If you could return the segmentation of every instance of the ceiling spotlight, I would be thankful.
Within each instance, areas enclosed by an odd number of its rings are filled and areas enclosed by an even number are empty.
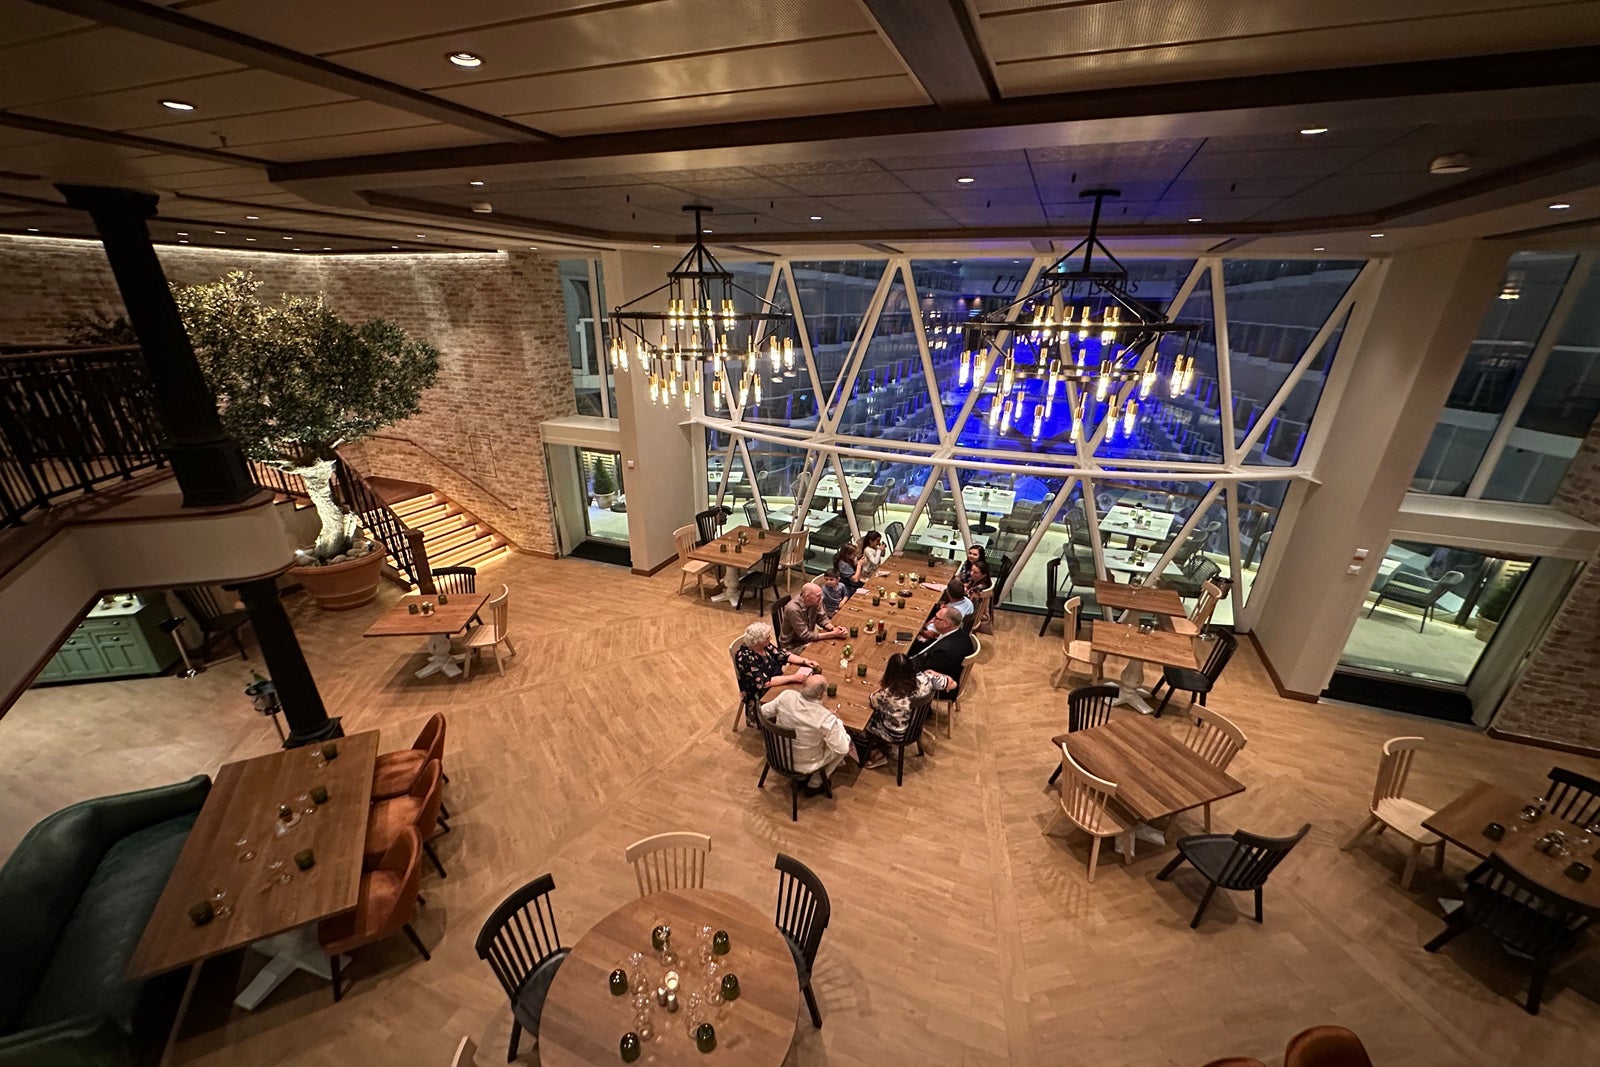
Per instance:
[[[1313,126],[1300,129],[1299,133],[1303,136],[1316,136],[1324,134],[1328,132],[1328,127]]]
[[[468,182],[469,186],[474,187],[483,187],[485,184],[485,182],[481,180],[473,180]]]
[[[183,112],[187,112],[195,110],[195,105],[183,101],[170,99],[165,99],[160,101],[162,106],[172,110]]]
[[[1450,175],[1462,173],[1471,169],[1472,157],[1466,153],[1452,153],[1438,156],[1431,161],[1428,173],[1436,175]]]
[[[225,235],[227,231],[221,230],[213,230],[214,234],[221,235]]]
[[[288,241],[292,241],[294,238],[291,236],[285,236],[281,239]]]
[[[189,236],[188,232],[181,231],[176,232],[176,236],[181,237],[185,237]]]
[[[1557,211],[1570,209],[1571,205],[1570,203],[1557,201],[1559,202],[1553,202],[1547,205],[1547,210]]]
[[[710,234],[714,232],[711,228],[702,228],[701,232],[705,234]]]
[[[473,202],[470,209],[475,213],[484,214],[490,214],[494,211],[491,203],[483,201]]]
[[[970,184],[974,182],[975,178],[971,176],[959,176],[955,179],[958,184]]]
[[[425,234],[419,233],[415,235],[418,239],[425,238]]]
[[[390,248],[396,250],[397,250],[401,247],[397,245],[391,245]]]
[[[293,247],[292,250],[298,252],[302,250],[298,247]]]
[[[185,239],[181,239],[177,242],[181,244],[186,244],[191,243],[187,240]]]
[[[253,215],[246,215],[245,218],[247,220],[259,220],[259,216]]]
[[[449,62],[459,67],[470,69],[480,67],[483,62],[482,57],[469,52],[461,51],[448,54]]]
[[[28,227],[26,232],[35,233],[40,232],[39,228],[33,227]]]
[[[328,251],[332,250],[330,246],[323,246],[322,250],[327,251]]]
[[[1325,246],[1316,246],[1311,250],[1319,252],[1326,251]]]
[[[247,237],[244,239],[248,242],[255,242],[257,239],[253,237]]]
[[[1191,217],[1186,220],[1190,223],[1200,223],[1204,221],[1202,217]]]
[[[1386,234],[1380,232],[1369,233],[1369,237],[1375,239],[1379,238],[1383,238]]]
[[[812,221],[821,221],[823,217],[819,215],[812,215],[808,217]]]
[[[661,245],[657,244],[653,244],[651,249],[660,249]]]

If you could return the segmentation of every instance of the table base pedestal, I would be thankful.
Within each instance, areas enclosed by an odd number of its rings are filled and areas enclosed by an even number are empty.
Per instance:
[[[452,657],[449,637],[445,635],[429,635],[427,648],[429,655],[428,663],[422,668],[415,672],[415,677],[420,679],[442,672],[449,677],[459,676],[462,672]]]
[[[1149,693],[1141,688],[1144,676],[1144,663],[1139,660],[1129,660],[1120,675],[1118,681],[1119,695],[1113,702],[1113,706],[1125,706],[1148,716],[1154,712],[1154,708],[1144,699]]]
[[[253,943],[252,948],[269,956],[269,961],[256,976],[235,999],[235,1005],[246,1010],[254,1010],[274,990],[296,970],[303,970],[331,982],[332,974],[328,959],[322,952],[317,939],[315,926],[306,926]]]

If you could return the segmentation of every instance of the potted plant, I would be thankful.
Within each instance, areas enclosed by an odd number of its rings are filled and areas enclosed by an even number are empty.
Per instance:
[[[602,458],[597,456],[593,459],[591,471],[591,492],[597,507],[607,509],[611,508],[617,499],[618,488],[610,467]]]
[[[1477,615],[1474,626],[1476,638],[1483,642],[1489,641],[1509,607],[1519,585],[1518,577],[1502,573],[1493,580],[1480,598],[1477,605]]]
[[[376,593],[384,556],[380,547],[358,533],[359,517],[339,506],[332,493],[339,446],[419,412],[421,393],[437,379],[440,359],[434,346],[409,337],[397,324],[380,318],[358,324],[345,321],[318,298],[284,296],[274,305],[257,299],[260,284],[248,272],[232,272],[217,282],[173,290],[204,374],[216,398],[224,427],[249,457],[301,476],[322,526],[313,546],[299,551],[292,574],[324,608],[345,609],[368,602]]]

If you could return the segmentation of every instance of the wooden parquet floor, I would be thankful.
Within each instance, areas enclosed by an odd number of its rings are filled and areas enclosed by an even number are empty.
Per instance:
[[[423,658],[420,642],[359,636],[395,592],[356,612],[328,615],[299,600],[290,607],[327,702],[350,730],[381,728],[385,747],[405,746],[432,710],[448,713],[453,832],[437,842],[450,878],[424,877],[428,905],[415,925],[435,956],[423,963],[402,940],[357,955],[344,1001],[335,1006],[325,983],[296,974],[253,1014],[226,1009],[231,987],[262,964],[254,953],[209,971],[206,992],[172,1058],[177,1064],[444,1065],[461,1034],[477,1040],[482,1063],[500,1062],[511,1022],[504,996],[471,945],[484,916],[517,884],[551,870],[557,911],[568,944],[636,891],[622,847],[651,832],[686,827],[714,835],[709,883],[770,908],[779,849],[807,862],[827,883],[835,909],[814,980],[826,1027],[798,1018],[790,1065],[1183,1065],[1237,1052],[1279,1064],[1286,1038],[1308,1024],[1337,1021],[1360,1032],[1380,1066],[1595,1062],[1600,964],[1592,952],[1559,977],[1538,1019],[1520,1010],[1523,975],[1499,949],[1465,938],[1436,956],[1420,947],[1441,926],[1437,902],[1467,865],[1453,850],[1444,877],[1422,870],[1411,894],[1395,884],[1405,856],[1385,835],[1343,854],[1336,847],[1363,816],[1383,738],[1417,732],[1434,744],[1419,760],[1412,790],[1437,805],[1480,776],[1532,796],[1555,761],[1599,774],[1597,763],[1491,740],[1469,729],[1368,711],[1279,700],[1247,642],[1213,698],[1251,737],[1231,771],[1249,790],[1215,808],[1216,828],[1287,832],[1310,820],[1315,829],[1268,884],[1264,926],[1249,920],[1249,898],[1215,900],[1200,930],[1187,929],[1200,884],[1193,874],[1154,881],[1169,854],[1150,847],[1126,868],[1108,849],[1093,887],[1085,881],[1086,841],[1040,833],[1056,806],[1048,738],[1065,724],[1064,689],[1054,688],[1060,637],[1037,638],[1037,618],[1002,614],[948,741],[941,733],[926,759],[910,759],[903,789],[888,771],[841,772],[833,800],[803,800],[798,824],[790,822],[785,789],[756,790],[761,748],[748,730],[734,731],[728,640],[756,615],[678,595],[672,568],[648,581],[599,564],[514,557],[492,575],[510,584],[517,655],[501,678],[490,663],[466,682],[410,677]],[[275,746],[277,738],[240,695],[249,667],[232,658],[193,680],[155,679],[32,691],[0,721],[1,857],[38,817],[81,797],[175,780]]]

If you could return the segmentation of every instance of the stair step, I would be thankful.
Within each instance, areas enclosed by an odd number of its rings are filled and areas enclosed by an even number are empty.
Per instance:
[[[436,494],[416,497],[391,506],[390,510],[402,518],[408,518],[420,512],[439,506],[448,504],[448,501],[441,498]]]
[[[468,558],[461,561],[441,565],[448,566],[470,566],[476,569],[481,569],[490,564],[506,558],[511,553],[508,545],[502,543],[487,548],[479,555]]]
[[[464,521],[463,513],[453,505],[442,505],[435,511],[427,512],[407,520],[407,525],[413,529],[418,529],[427,532],[435,532],[441,529],[447,529]]]
[[[424,546],[431,560],[447,552],[483,537],[489,536],[490,532],[480,526],[472,525],[442,534],[435,538],[425,538]]]
[[[497,548],[504,547],[504,542],[496,534],[480,537],[440,554],[436,557],[430,552],[429,561],[430,567],[472,565],[472,560]]]

